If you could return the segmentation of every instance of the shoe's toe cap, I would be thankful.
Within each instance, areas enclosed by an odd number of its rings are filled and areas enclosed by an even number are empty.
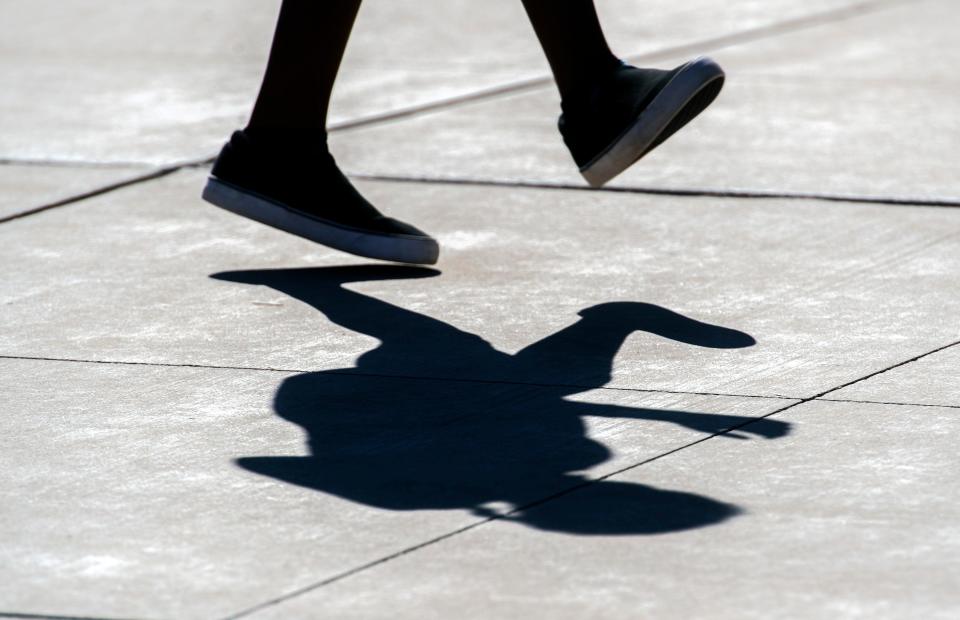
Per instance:
[[[377,218],[376,227],[385,234],[410,236],[413,237],[418,237],[426,239],[433,239],[430,235],[414,226],[410,224],[394,218],[384,217]]]
[[[387,217],[379,217],[371,228],[375,228],[379,241],[374,241],[379,249],[375,250],[371,249],[369,255],[394,261],[416,264],[435,264],[439,257],[439,245],[433,237],[419,229],[405,222]]]

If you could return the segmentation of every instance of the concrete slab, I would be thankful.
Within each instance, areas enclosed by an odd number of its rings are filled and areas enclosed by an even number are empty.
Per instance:
[[[0,226],[0,263],[15,266],[0,283],[0,321],[18,328],[0,333],[0,355],[307,370],[352,368],[378,375],[497,380],[768,396],[809,397],[954,341],[959,265],[955,210],[761,200],[684,199],[589,192],[380,183],[361,183],[361,189],[388,212],[436,233],[444,247],[439,270],[364,267],[368,263],[284,234],[206,205],[197,198],[205,173],[192,171]],[[563,351],[581,341],[595,342],[593,353]],[[494,352],[539,362],[516,367]],[[360,357],[381,344],[376,356]]]
[[[960,347],[955,346],[865,381],[855,384],[831,394],[830,398],[899,403],[914,403],[935,406],[960,407],[960,385],[957,380],[957,370],[960,366]]]
[[[37,0],[27,3],[8,0],[0,3],[0,71],[16,88],[0,89],[0,117],[18,121],[0,132],[0,156],[93,161],[137,161],[157,164],[213,155],[231,130],[243,124],[257,90],[279,1],[275,0],[213,0],[206,2],[143,0],[135,4],[90,0],[77,0],[66,5],[56,0]],[[338,123],[472,93],[515,81],[547,74],[547,68],[519,2],[511,0],[488,2],[395,0],[368,3],[362,11],[334,98],[333,120]],[[641,11],[632,1],[609,0],[600,4],[613,42],[625,55],[724,35],[814,13],[859,4],[854,0],[812,0],[803,4],[781,0],[761,4],[746,0],[730,2],[720,11],[704,0],[681,3],[658,0],[646,3]]]
[[[953,25],[960,16],[960,5],[948,0],[904,4],[857,18],[712,52],[729,73],[726,91],[705,115],[611,184],[616,187],[818,193],[960,200],[960,184],[955,173],[955,146],[960,140],[960,121],[948,102],[960,95],[960,77],[951,69],[960,62]],[[337,135],[332,138],[333,150],[346,168],[358,174],[585,185],[556,132],[558,100],[551,87]],[[662,62],[670,67],[684,59]]]
[[[79,195],[131,177],[144,172],[121,167],[97,168],[55,167],[30,165],[0,165],[0,220],[38,207]]]
[[[109,162],[135,161],[158,164],[211,154],[229,127],[235,126],[247,114],[267,49],[278,2],[216,0],[204,3],[148,1],[131,4],[82,0],[65,5],[55,0],[40,0],[30,3],[0,2],[2,73],[17,86],[0,92],[2,117],[19,121],[0,138],[0,154],[8,157]]]
[[[380,615],[384,609],[400,618],[524,618],[528,617],[583,618],[954,618],[960,613],[960,596],[956,587],[960,558],[958,471],[953,449],[960,422],[953,410],[818,402],[800,406],[778,417],[795,425],[796,432],[783,441],[728,443],[711,440],[511,518],[477,528],[250,616],[257,619],[311,616],[362,618]],[[585,538],[554,532],[535,532],[519,524],[529,517],[564,523],[615,507],[624,515],[628,487],[637,485],[710,495],[742,506],[742,516],[710,528],[646,537],[599,535]],[[661,506],[636,502],[631,519],[652,519]]]
[[[651,394],[614,390],[581,391],[529,386],[227,370],[0,360],[0,382],[5,404],[0,433],[0,611],[90,617],[217,618],[362,565],[625,466],[681,446],[785,405],[781,400]],[[674,494],[637,486],[635,492],[676,508],[671,518],[646,525],[661,532],[705,526],[735,517],[736,507],[707,495]],[[602,521],[585,519],[565,524],[530,521],[529,528],[578,532],[604,526]],[[782,439],[790,425],[776,421],[753,424],[749,439]]]

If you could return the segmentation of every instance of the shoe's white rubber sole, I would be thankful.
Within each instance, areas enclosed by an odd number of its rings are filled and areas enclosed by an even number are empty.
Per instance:
[[[579,170],[591,187],[600,187],[624,171],[705,109],[716,97],[722,86],[725,76],[723,70],[712,59],[700,57],[684,65],[635,121],[615,140],[595,158]]]
[[[243,190],[211,176],[202,193],[203,199],[212,204],[237,214],[338,250],[365,257],[396,262],[433,265],[438,261],[439,246],[433,238],[408,235],[394,235],[371,232],[345,226],[293,210],[269,199]]]

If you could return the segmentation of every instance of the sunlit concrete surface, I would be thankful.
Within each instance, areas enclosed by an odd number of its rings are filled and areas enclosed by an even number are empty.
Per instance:
[[[0,220],[7,219],[67,200],[75,199],[79,195],[89,194],[110,186],[144,175],[144,170],[126,167],[103,167],[79,168],[75,166],[59,167],[52,167],[44,165],[30,165],[0,164],[0,185],[3,189],[0,193]]]
[[[956,407],[960,399],[960,384],[957,380],[957,370],[960,366],[960,350],[951,347],[867,380],[845,388],[833,395],[837,398],[875,402],[886,402],[899,403],[908,402],[934,406],[949,406]]]
[[[960,235],[952,209],[853,204],[826,205],[806,200],[683,198],[634,194],[401,183],[360,182],[363,192],[397,217],[416,222],[438,236],[444,249],[438,275],[427,269],[366,276],[362,271],[326,272],[324,268],[365,262],[262,226],[207,205],[196,197],[206,171],[185,171],[148,184],[142,184],[0,227],[0,263],[22,265],[0,283],[6,302],[0,309],[0,320],[19,327],[5,335],[3,353],[19,356],[305,370],[349,368],[384,336],[352,326],[325,302],[362,303],[369,298],[434,318],[457,332],[476,335],[490,345],[449,348],[450,359],[418,354],[417,338],[430,339],[429,333],[407,334],[400,346],[384,349],[371,373],[410,376],[551,382],[559,371],[574,383],[593,380],[593,371],[560,368],[560,359],[517,370],[485,361],[488,348],[512,354],[583,319],[579,315],[609,302],[650,304],[701,321],[745,331],[757,344],[731,348],[696,347],[644,331],[639,322],[626,336],[607,383],[614,387],[806,398],[940,346],[955,327],[960,304],[955,288],[960,267]],[[285,279],[282,271],[314,266],[322,269]],[[246,271],[239,284],[219,274]],[[121,255],[124,260],[104,263],[104,255]]]
[[[211,155],[249,111],[268,48],[278,0],[110,3],[99,0],[0,0],[0,600],[0,618],[172,619],[283,618],[955,618],[960,616],[960,470],[954,448],[960,405],[960,202],[956,3],[951,0],[686,1],[601,0],[597,3],[615,51],[662,67],[707,53],[728,69],[727,87],[714,108],[603,191],[586,191],[556,132],[558,97],[519,1],[366,1],[334,95],[332,147],[363,193],[383,210],[435,234],[443,250],[435,268],[402,267],[348,256],[234,216],[199,200]]]

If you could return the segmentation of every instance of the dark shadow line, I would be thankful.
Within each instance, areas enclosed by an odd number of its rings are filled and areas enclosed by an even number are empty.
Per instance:
[[[449,539],[489,523],[505,519],[514,514],[539,506],[629,471],[698,445],[717,437],[728,434],[745,427],[802,405],[820,399],[825,395],[900,367],[954,346],[960,345],[960,340],[952,343],[833,388],[827,390],[818,395],[800,400],[748,421],[702,438],[658,455],[624,467],[597,478],[588,480],[567,489],[532,502],[501,515],[494,515],[389,555],[367,563],[223,618],[223,620],[235,620],[283,603],[388,562]]]
[[[591,389],[599,390],[671,395],[708,396],[751,399],[831,402],[938,408],[953,408],[960,409],[960,405],[865,400],[834,398],[826,398],[819,396],[805,398],[779,395],[764,395],[716,392],[685,391],[658,389],[632,388],[605,386]],[[19,361],[41,361],[67,363],[172,368],[181,368],[282,373],[297,373],[314,372],[310,370],[195,364],[175,364],[171,363],[99,360],[75,358],[59,358],[34,356],[0,355],[0,359]],[[424,376],[406,376],[353,372],[338,373],[332,370],[329,374],[375,378],[447,382],[484,383],[492,383],[508,385],[522,385],[534,387],[589,387],[570,384],[549,384],[457,378],[428,377]],[[960,341],[875,373],[872,377],[960,344]],[[824,393],[828,394],[840,388],[836,388]],[[5,617],[0,612],[0,618]]]
[[[550,388],[581,388],[593,390],[618,391],[636,393],[723,397],[771,400],[798,400],[802,398],[779,395],[762,395],[714,392],[685,391],[643,388],[614,387],[604,386],[599,387],[579,384],[526,382],[520,381],[475,379],[459,377],[443,377],[387,374],[356,371],[327,370],[323,372],[329,375],[369,378],[457,383],[496,385],[508,385]],[[173,363],[83,359],[79,358],[58,358],[38,356],[6,355],[0,354],[0,360],[40,361],[85,364],[172,368],[178,368],[264,372],[289,374],[318,372],[318,370],[273,368],[198,364],[177,364]]]
[[[501,181],[490,179],[468,179],[419,176],[415,177],[372,174],[350,174],[352,178],[381,182],[486,187],[594,192],[654,195],[684,197],[695,197],[757,199],[810,200],[893,206],[936,207],[960,208],[960,198],[891,197],[832,193],[779,191],[775,190],[719,189],[712,188],[692,189],[648,187],[611,187],[593,188],[586,185],[562,183],[515,181]]]

